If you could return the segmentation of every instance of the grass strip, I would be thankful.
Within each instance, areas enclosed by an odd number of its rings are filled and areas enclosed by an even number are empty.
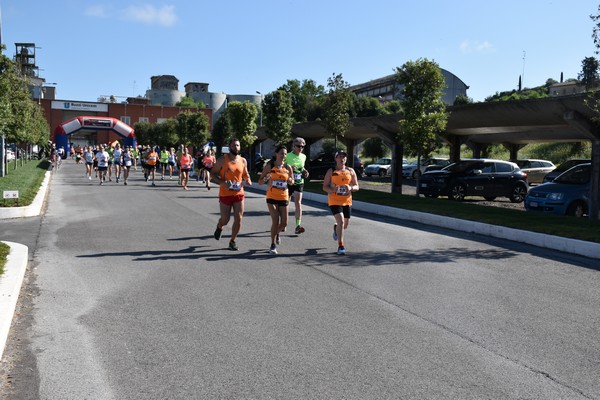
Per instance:
[[[30,160],[32,161],[24,162],[22,166],[17,160],[17,169],[14,168],[14,162],[8,163],[7,172],[5,176],[0,178],[0,192],[19,190],[19,197],[18,201],[11,199],[1,199],[0,204],[1,207],[8,207],[27,206],[32,203],[42,183],[50,164],[47,160]]]
[[[10,251],[10,246],[2,242],[0,242],[0,276],[2,276],[4,272],[5,266],[7,262],[7,258]]]
[[[483,206],[454,201],[443,198],[435,198],[418,197],[411,195],[402,195],[364,189],[352,194],[354,200],[409,210],[428,213],[512,228],[592,242],[600,243],[600,221],[555,215],[534,213],[497,207]],[[305,186],[305,191],[324,194],[321,182],[307,182]]]

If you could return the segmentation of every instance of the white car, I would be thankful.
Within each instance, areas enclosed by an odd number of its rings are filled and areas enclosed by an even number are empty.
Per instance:
[[[437,158],[431,158],[427,159],[422,159],[421,164],[418,170],[416,162],[411,163],[403,166],[402,173],[404,177],[416,179],[419,175],[423,173],[428,167],[433,166],[439,167],[439,169],[450,164],[449,159]]]
[[[376,163],[365,166],[364,172],[367,177],[374,175],[379,175],[380,177],[384,177],[391,174],[392,158],[380,158]]]
[[[9,161],[13,160],[15,159],[15,155],[13,151],[10,149],[6,149],[6,160]]]

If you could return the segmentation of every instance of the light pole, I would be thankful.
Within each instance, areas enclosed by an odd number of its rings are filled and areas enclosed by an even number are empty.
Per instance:
[[[261,99],[260,106],[260,120],[259,122],[261,128],[263,124],[263,114],[262,105],[263,97],[261,92],[260,91],[256,91],[256,93],[260,95]],[[262,140],[259,144],[259,152],[261,155],[262,157]]]
[[[260,95],[261,99],[260,106],[260,123],[259,121],[261,128],[262,126],[262,118],[263,114],[262,109],[262,103],[263,97],[261,92],[260,91],[256,91],[256,93]]]

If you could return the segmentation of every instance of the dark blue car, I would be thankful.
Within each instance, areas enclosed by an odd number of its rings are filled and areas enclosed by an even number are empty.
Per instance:
[[[575,166],[560,175],[551,182],[543,184],[531,189],[525,199],[524,204],[527,211],[537,211],[547,213],[580,217],[588,215],[591,202],[591,163],[586,163]]]

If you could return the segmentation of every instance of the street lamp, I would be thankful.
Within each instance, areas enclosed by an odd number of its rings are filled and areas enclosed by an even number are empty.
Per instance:
[[[255,92],[261,96],[260,113],[260,126],[262,127],[263,124],[262,121],[263,114],[262,109],[262,99],[263,101],[262,93],[259,91],[257,91]]]

